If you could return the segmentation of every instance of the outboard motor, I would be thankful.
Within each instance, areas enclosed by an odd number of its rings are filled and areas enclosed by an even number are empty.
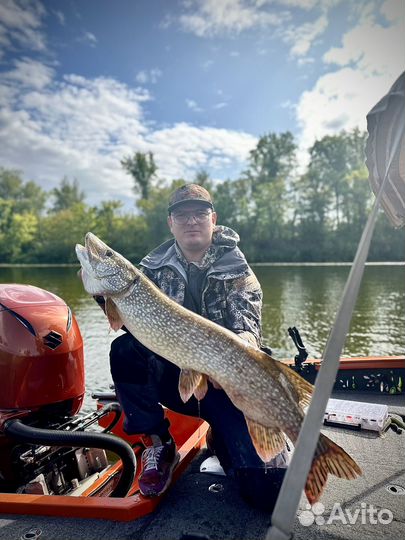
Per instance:
[[[109,467],[105,449],[115,452],[123,460],[123,471],[110,495],[115,496],[125,496],[131,486],[135,473],[136,463],[132,449],[125,441],[104,433],[113,428],[111,423],[102,433],[84,431],[91,425],[97,423],[100,418],[114,412],[113,425],[118,421],[120,410],[118,403],[113,403],[86,416],[76,417],[82,405],[85,391],[85,379],[82,337],[76,320],[70,309],[62,299],[47,291],[30,285],[0,284],[0,492],[79,495],[89,484],[89,479]]]
[[[48,419],[57,418],[61,415],[75,415],[81,407],[85,391],[83,345],[82,337],[75,318],[66,303],[54,294],[33,286],[25,285],[6,284],[0,286],[0,383],[2,388],[0,394],[0,410],[18,409],[20,413],[25,410],[40,412],[45,408]]]

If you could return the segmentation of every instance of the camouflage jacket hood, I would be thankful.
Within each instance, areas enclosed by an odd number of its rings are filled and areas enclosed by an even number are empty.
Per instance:
[[[261,320],[262,292],[259,282],[248,264],[244,255],[238,247],[239,235],[230,228],[223,226],[217,226],[214,231],[212,244],[207,251],[198,267],[207,271],[202,292],[202,306],[201,315],[239,334],[256,345],[261,345]],[[174,239],[170,239],[159,246],[141,260],[140,264],[144,273],[164,292],[179,304],[183,304],[188,280],[187,271],[189,264],[178,247]]]

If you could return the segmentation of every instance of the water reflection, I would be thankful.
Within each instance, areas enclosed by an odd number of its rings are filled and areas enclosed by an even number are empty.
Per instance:
[[[350,267],[260,267],[254,268],[264,290],[263,333],[266,342],[273,350],[277,358],[291,358],[297,353],[287,332],[288,326],[296,326],[300,331],[311,357],[321,357],[340,301]],[[403,266],[374,266],[366,268],[344,353],[347,356],[388,355],[403,354],[405,350],[405,274]],[[70,305],[78,321],[85,343],[86,380],[87,395],[85,403],[88,408],[90,392],[107,389],[111,381],[108,358],[110,343],[118,335],[109,330],[104,314],[91,298],[85,293],[77,276],[77,268],[0,268],[0,283],[28,283],[48,290],[63,298]]]
[[[296,326],[300,331],[311,357],[320,357],[325,347],[329,332],[341,299],[350,268],[324,266],[322,267],[256,267],[255,271],[263,287],[265,307],[263,313],[263,332],[266,339],[279,358],[291,357],[294,353],[287,331],[288,326]],[[402,354],[405,348],[405,295],[404,266],[371,266],[366,268],[343,355],[356,356]]]

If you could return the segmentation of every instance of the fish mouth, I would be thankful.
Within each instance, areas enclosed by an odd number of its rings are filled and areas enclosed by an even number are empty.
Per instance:
[[[96,279],[101,279],[112,276],[118,273],[118,269],[112,272],[110,271],[100,273],[97,269],[98,264],[102,262],[105,253],[110,250],[108,246],[92,233],[88,232],[85,237],[85,245],[77,244],[75,248],[76,254],[85,273],[93,274]]]
[[[85,248],[87,252],[90,263],[92,261],[97,261],[101,259],[101,253],[108,251],[108,246],[92,233],[88,232],[85,237]]]
[[[79,275],[83,282],[87,277],[95,274],[93,267],[89,258],[89,253],[86,247],[80,244],[76,244],[75,248],[76,254],[82,268],[79,271]]]
[[[99,252],[94,248],[94,244],[88,242],[86,234],[85,246],[80,244],[76,244],[75,248],[76,254],[81,264],[86,268],[92,267],[93,268],[96,263],[101,260]]]
[[[87,266],[89,263],[89,259],[87,250],[84,246],[80,244],[76,244],[75,249],[77,257],[82,266]]]
[[[101,241],[96,237],[92,233],[88,232],[85,237],[85,245],[76,244],[75,248],[76,254],[81,264],[85,266],[91,265],[95,263],[101,259],[100,254],[102,249],[101,245]]]

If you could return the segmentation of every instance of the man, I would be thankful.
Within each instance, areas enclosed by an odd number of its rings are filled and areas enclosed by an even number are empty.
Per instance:
[[[110,355],[111,371],[118,397],[126,416],[124,428],[128,434],[142,434],[146,448],[142,456],[143,469],[139,479],[140,492],[146,496],[157,496],[164,492],[170,483],[173,471],[179,458],[162,405],[180,413],[205,419],[211,426],[210,441],[226,473],[236,479],[244,496],[256,505],[272,509],[285,469],[285,461],[283,453],[274,459],[270,469],[264,465],[253,447],[243,414],[235,407],[222,389],[212,380],[205,397],[199,403],[194,396],[184,405],[178,391],[179,368],[148,350],[130,334],[120,335],[112,344]],[[262,293],[260,285],[237,245],[239,237],[232,229],[216,225],[217,218],[209,191],[196,184],[187,184],[176,190],[170,197],[167,223],[174,238],[162,244],[143,259],[140,264],[143,271],[164,293],[183,306],[231,330],[257,347],[261,346],[261,319]]]

